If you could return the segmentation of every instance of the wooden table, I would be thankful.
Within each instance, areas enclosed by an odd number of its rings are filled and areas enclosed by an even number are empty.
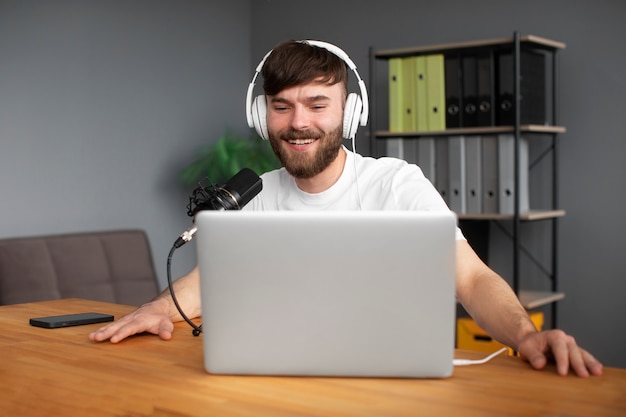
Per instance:
[[[114,314],[118,318],[132,307],[75,299],[0,306],[0,416],[77,416],[84,417],[107,416],[309,416],[504,416],[626,416],[626,369],[607,368],[603,376],[584,379],[573,376],[559,377],[553,368],[537,372],[515,357],[499,356],[487,364],[455,368],[454,375],[447,379],[406,379],[222,376],[207,374],[203,368],[201,338],[192,336],[187,324],[179,323],[171,341],[163,341],[152,335],[138,335],[118,344],[90,342],[86,335],[99,324],[59,329],[43,329],[30,326],[28,320],[32,317],[94,311]],[[478,358],[485,354],[470,352],[457,352],[457,357]]]

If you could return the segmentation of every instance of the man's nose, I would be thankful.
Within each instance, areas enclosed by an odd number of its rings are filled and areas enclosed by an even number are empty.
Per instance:
[[[305,129],[310,126],[310,116],[307,111],[303,106],[296,106],[292,114],[291,123],[292,128],[299,130]]]

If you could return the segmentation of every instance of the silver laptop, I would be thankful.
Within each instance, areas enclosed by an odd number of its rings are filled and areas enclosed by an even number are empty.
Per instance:
[[[206,371],[216,374],[375,377],[449,377],[453,368],[455,307],[455,217],[453,213],[431,213],[400,211],[338,212],[302,212],[202,211],[195,217],[198,258],[201,282],[204,356]]]

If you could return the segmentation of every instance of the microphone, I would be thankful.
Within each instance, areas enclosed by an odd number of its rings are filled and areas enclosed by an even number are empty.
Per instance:
[[[187,212],[188,216],[193,217],[198,211],[207,210],[239,210],[251,201],[262,189],[262,180],[255,172],[248,168],[243,168],[222,186],[216,186],[211,183],[206,187],[201,184],[192,192],[187,207]],[[194,224],[191,228],[182,233],[173,246],[179,248],[192,239],[198,228]]]

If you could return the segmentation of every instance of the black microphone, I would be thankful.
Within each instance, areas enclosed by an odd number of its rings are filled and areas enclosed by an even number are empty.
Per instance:
[[[243,168],[222,186],[216,186],[211,183],[207,186],[200,184],[192,193],[187,206],[187,214],[192,218],[198,211],[207,210],[239,210],[251,201],[262,189],[262,180],[255,172],[248,168]],[[174,245],[177,249],[192,239],[197,229],[194,224],[190,229],[186,230],[177,240]]]
[[[258,175],[250,169],[244,168],[236,174],[222,186],[216,186],[209,184],[208,188],[201,184],[193,192],[187,207],[189,216],[194,216],[198,211],[205,210],[239,210],[252,200],[262,189],[262,181]]]

